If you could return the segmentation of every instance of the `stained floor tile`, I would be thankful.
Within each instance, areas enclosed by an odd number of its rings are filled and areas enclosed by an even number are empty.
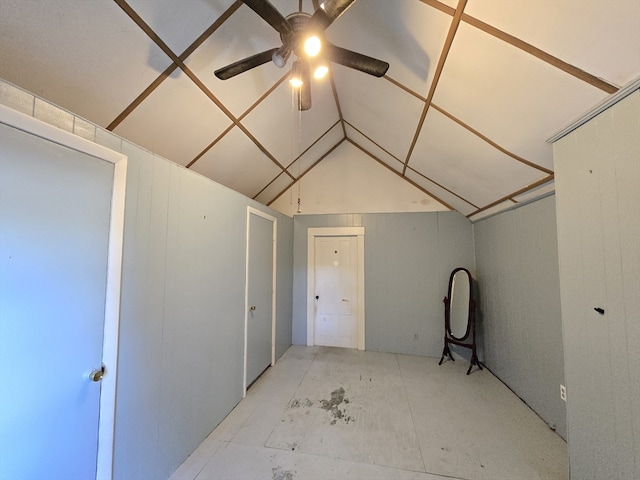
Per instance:
[[[448,362],[438,367],[438,359],[336,348],[292,346],[249,390],[241,402],[172,476],[170,480],[255,479],[282,480],[323,479],[368,479],[563,480],[568,479],[566,443],[517,397],[486,369],[467,376],[465,362]]]

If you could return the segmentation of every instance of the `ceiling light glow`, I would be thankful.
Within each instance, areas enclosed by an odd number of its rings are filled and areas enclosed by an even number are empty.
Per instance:
[[[314,78],[319,79],[321,79],[325,77],[328,72],[328,68],[327,65],[323,64],[317,67],[314,72]]]
[[[301,87],[303,83],[302,78],[302,67],[299,61],[297,59],[293,64],[291,72],[291,76],[289,80],[290,84],[295,88]]]
[[[321,41],[317,36],[313,35],[306,39],[304,43],[304,49],[306,54],[311,57],[315,57],[320,52],[321,48]]]

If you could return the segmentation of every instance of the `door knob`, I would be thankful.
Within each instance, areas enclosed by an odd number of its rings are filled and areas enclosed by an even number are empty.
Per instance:
[[[255,305],[251,305],[249,309],[252,311],[255,311],[256,310],[256,306]]]
[[[103,364],[100,370],[94,370],[89,373],[88,378],[91,381],[96,382],[100,382],[106,372],[106,370],[104,364]]]

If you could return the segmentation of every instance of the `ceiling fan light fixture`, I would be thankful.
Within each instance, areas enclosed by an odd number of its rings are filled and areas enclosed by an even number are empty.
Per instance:
[[[289,81],[291,85],[295,88],[299,88],[303,85],[302,74],[302,67],[300,62],[297,59],[293,64]]]
[[[289,51],[291,50],[283,46],[273,53],[272,58],[273,63],[279,68],[283,68],[286,64],[291,52]]]
[[[319,37],[315,35],[311,35],[305,40],[304,45],[304,51],[309,57],[313,57],[317,56],[320,51],[322,46],[321,41]]]

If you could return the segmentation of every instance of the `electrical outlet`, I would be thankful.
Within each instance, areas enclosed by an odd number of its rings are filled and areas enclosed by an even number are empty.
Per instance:
[[[561,384],[560,387],[560,398],[564,401],[566,402],[567,398],[566,386],[565,388],[565,386]]]

